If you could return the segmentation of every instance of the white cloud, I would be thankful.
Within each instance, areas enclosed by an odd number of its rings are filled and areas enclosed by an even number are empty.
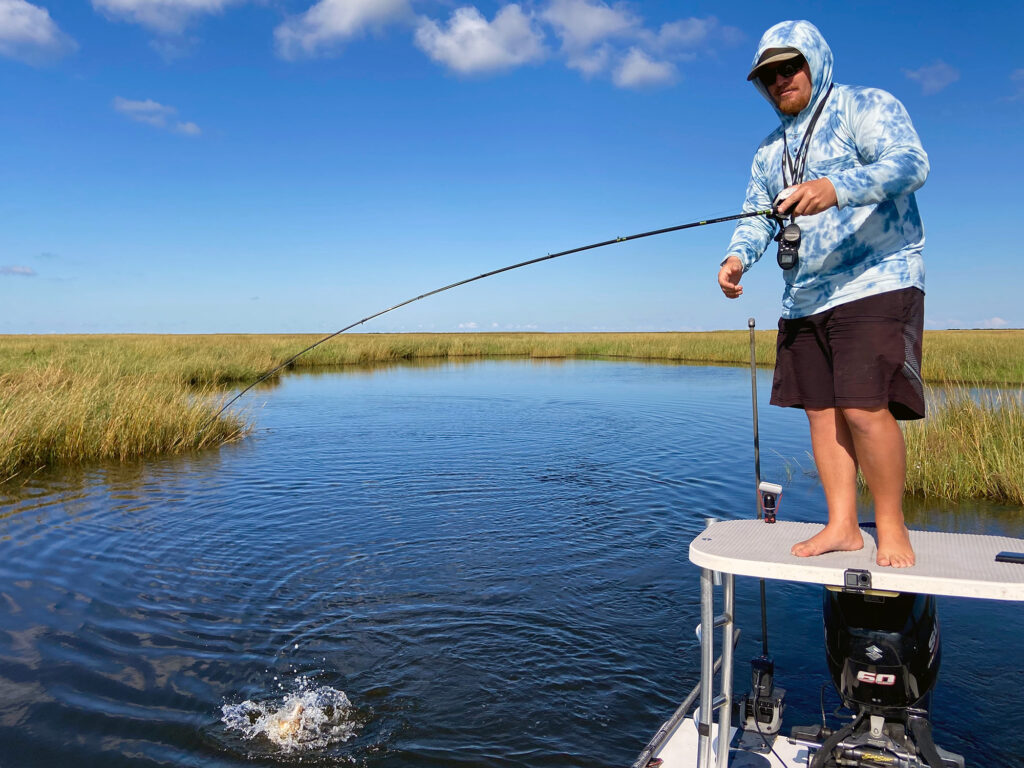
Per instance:
[[[595,2],[591,0],[552,0],[548,8],[541,13],[541,17],[553,26],[561,39],[565,50],[572,52],[580,52],[600,42],[612,37],[635,34],[641,27],[643,21],[622,4],[612,7],[603,2]]]
[[[996,316],[997,317],[992,317],[982,321],[980,327],[984,329],[1000,329],[1008,326],[1008,321],[1000,317]]]
[[[179,34],[193,17],[205,14],[221,12],[230,5],[246,2],[246,0],[91,0],[94,9],[103,13],[109,17],[139,24],[162,34]]]
[[[176,113],[176,109],[158,103],[152,100],[139,101],[125,99],[121,97],[116,97],[113,103],[115,110],[126,115],[135,121],[147,123],[159,127],[165,127],[168,118]]]
[[[294,59],[328,53],[341,44],[364,33],[369,29],[380,28],[386,24],[407,17],[411,12],[408,0],[320,0],[303,14],[289,19],[275,29],[274,34],[277,51],[282,58]]]
[[[475,7],[462,7],[453,12],[446,29],[431,19],[422,19],[415,33],[416,44],[432,59],[462,74],[501,70],[539,60],[545,55],[543,32],[534,25],[532,18],[523,12],[519,5],[513,3],[502,8],[489,23]]]
[[[936,94],[960,78],[959,71],[939,59],[934,63],[915,70],[903,70],[904,74],[909,78],[921,84],[923,94],[927,95]]]
[[[134,121],[147,124],[155,127],[190,136],[197,136],[201,134],[201,130],[198,125],[192,122],[183,122],[176,119],[177,109],[151,100],[132,100],[116,97],[113,101],[114,109]]]
[[[618,87],[633,88],[668,84],[674,81],[677,75],[676,67],[671,62],[655,60],[639,48],[633,47],[627,53],[618,66],[613,74],[613,81]]]
[[[681,47],[690,48],[703,44],[708,40],[711,34],[718,27],[717,20],[713,16],[704,19],[694,18],[684,19],[663,24],[658,33],[658,43],[660,47],[665,48]]]
[[[45,8],[38,7],[24,0],[0,0],[0,55],[26,62],[33,65],[57,58],[77,48],[75,41],[60,30]]]
[[[479,326],[477,322],[473,321],[463,322],[458,324],[458,329],[463,330],[473,330],[478,329]]]
[[[20,276],[29,277],[36,276],[37,273],[31,267],[19,265],[2,265],[0,268],[0,275],[11,276]]]
[[[607,70],[610,66],[615,52],[611,45],[605,44],[587,51],[573,54],[568,57],[566,63],[570,68],[575,69],[587,77],[591,77]]]
[[[165,35],[149,40],[149,46],[166,62],[170,63],[184,58],[192,53],[199,41],[197,37],[182,34],[178,35]]]
[[[676,62],[695,58],[697,49],[706,47],[717,39],[733,45],[741,34],[737,29],[721,26],[715,17],[681,19],[663,24],[659,29],[647,28],[643,19],[624,3],[610,4],[601,0],[552,0],[539,16],[552,27],[562,42],[561,49],[568,66],[589,77],[608,71],[617,86],[631,88],[671,82],[677,78]]]
[[[505,3],[490,20],[475,5],[458,6],[447,20],[419,16],[415,22],[414,44],[433,60],[462,75],[497,72],[540,61],[548,55],[545,39],[545,28],[559,38],[563,63],[588,77],[607,74],[618,87],[634,88],[669,83],[678,79],[677,63],[694,58],[699,50],[717,41],[732,44],[743,33],[721,25],[715,17],[679,19],[649,30],[636,10],[640,4],[599,0],[539,0],[534,13],[518,3]],[[288,60],[332,54],[344,42],[396,22],[413,21],[412,0],[318,0],[303,13],[288,19],[273,31],[278,55]],[[150,0],[154,2],[224,3],[244,0]],[[140,3],[145,0],[92,0],[96,3]]]
[[[619,55],[609,41],[623,38],[634,39],[642,33],[642,20],[623,6],[610,7],[606,3],[589,0],[554,0],[540,16],[552,26],[562,42],[561,48],[568,66],[579,71],[588,78],[607,70]]]
[[[201,130],[197,124],[193,122],[179,122],[174,126],[174,130],[185,135],[196,136],[201,134]]]
[[[1010,79],[1014,86],[1014,93],[1010,95],[1010,100],[1015,100],[1024,99],[1024,68],[1013,71],[1010,76]]]

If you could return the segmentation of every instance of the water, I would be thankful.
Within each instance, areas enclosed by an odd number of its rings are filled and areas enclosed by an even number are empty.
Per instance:
[[[39,476],[0,510],[0,767],[86,766],[626,766],[696,681],[698,584],[685,550],[708,514],[735,519],[753,515],[749,372],[741,368],[660,366],[623,363],[517,361],[295,376],[250,397],[260,430],[241,444],[202,454]],[[943,600],[944,664],[933,707],[939,745],[974,756],[969,765],[1019,768],[1024,714],[1023,612],[1013,603]],[[771,638],[780,684],[790,691],[790,723],[817,719],[819,687],[827,675],[820,646],[819,592],[809,586],[769,583]],[[763,476],[784,483],[781,518],[820,521],[823,513],[802,413],[767,407],[768,379],[760,377]],[[995,506],[917,504],[907,510],[913,526],[1024,536],[1024,512]],[[760,648],[756,584],[741,578],[738,591],[741,661]]]

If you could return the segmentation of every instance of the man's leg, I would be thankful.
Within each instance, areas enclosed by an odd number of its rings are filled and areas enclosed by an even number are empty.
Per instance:
[[[855,452],[874,501],[878,543],[877,563],[882,566],[905,567],[914,565],[915,558],[904,521],[902,506],[905,484],[906,453],[902,431],[887,407],[870,409],[844,408],[842,413],[853,440]]]
[[[807,407],[806,412],[809,421],[814,458],[825,493],[828,509],[828,522],[824,530],[813,537],[792,547],[792,554],[802,557],[818,555],[826,552],[860,550],[863,546],[863,537],[858,524],[856,503],[857,497],[857,450],[849,427],[842,411],[836,408],[812,409]]]

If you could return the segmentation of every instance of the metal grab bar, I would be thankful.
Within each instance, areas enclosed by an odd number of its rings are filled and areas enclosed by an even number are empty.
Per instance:
[[[732,711],[733,655],[736,634],[734,626],[734,575],[701,569],[701,649],[702,653],[701,678],[701,704],[697,726],[698,736],[698,753],[697,768],[728,768],[728,758]],[[712,690],[716,671],[714,663],[714,628],[717,624],[722,626],[723,636],[721,662],[721,694],[715,698]],[[720,578],[723,589],[723,612],[718,618],[714,613],[714,585]],[[712,741],[712,726],[716,708],[718,712],[718,749],[716,755]],[[705,631],[704,627],[712,627],[711,631]]]
[[[689,713],[701,690],[701,683],[698,682],[668,720],[659,729],[630,768],[647,768],[649,761],[667,738],[674,732],[680,723]],[[723,661],[722,655],[714,663],[713,670],[716,675],[719,670]],[[737,628],[734,632],[734,648],[740,639],[741,631]]]

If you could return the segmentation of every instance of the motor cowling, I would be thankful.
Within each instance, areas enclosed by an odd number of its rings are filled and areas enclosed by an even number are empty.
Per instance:
[[[929,695],[936,681],[940,663],[940,636],[934,596],[908,593],[848,593],[825,588],[823,600],[826,654],[832,679],[846,706],[873,714],[900,718],[908,708],[927,709]]]

